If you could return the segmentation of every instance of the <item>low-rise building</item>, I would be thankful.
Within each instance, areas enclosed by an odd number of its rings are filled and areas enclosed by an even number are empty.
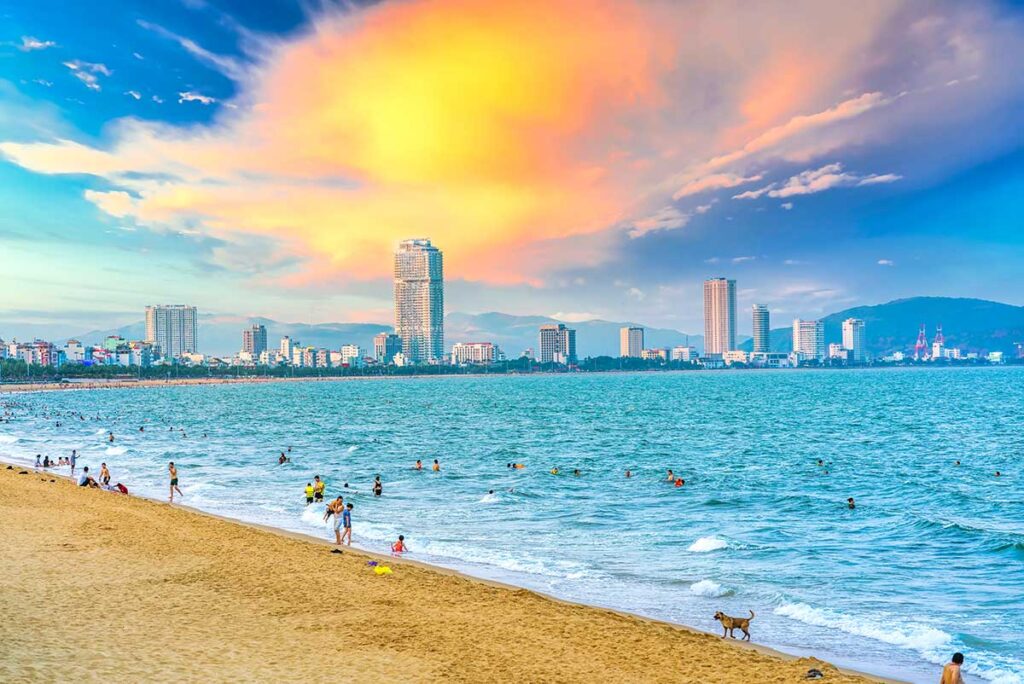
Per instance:
[[[460,342],[453,345],[451,353],[451,365],[483,364],[491,364],[495,362],[497,354],[497,348],[492,342]]]

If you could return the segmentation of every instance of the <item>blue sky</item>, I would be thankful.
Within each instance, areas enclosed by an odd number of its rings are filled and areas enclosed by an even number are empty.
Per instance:
[[[839,3],[709,5],[549,2],[505,7],[459,0],[345,6],[191,0],[187,2],[0,2],[0,324],[24,334],[25,328],[83,330],[136,321],[147,303],[188,302],[208,312],[262,315],[287,321],[390,321],[389,250],[402,237],[431,236],[446,253],[448,310],[631,320],[698,333],[701,328],[700,281],[718,274],[737,278],[741,306],[763,301],[781,321],[914,295],[971,296],[1024,305],[1024,70],[1007,68],[1024,62],[1024,9],[1011,3],[886,3],[856,12]]]

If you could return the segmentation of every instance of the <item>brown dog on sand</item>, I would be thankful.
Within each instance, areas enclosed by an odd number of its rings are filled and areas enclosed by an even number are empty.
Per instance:
[[[749,625],[751,620],[755,617],[755,613],[751,609],[749,618],[730,617],[719,611],[714,614],[714,619],[719,620],[723,628],[723,640],[727,635],[734,638],[733,631],[738,628],[744,633],[743,640],[750,641]]]

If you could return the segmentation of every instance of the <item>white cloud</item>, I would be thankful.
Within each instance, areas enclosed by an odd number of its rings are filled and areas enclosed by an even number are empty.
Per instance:
[[[53,83],[49,81],[42,79],[34,79],[33,82],[48,88],[52,87]]]
[[[712,201],[706,204],[700,205],[695,208],[694,211],[697,214],[703,214],[710,210],[717,201],[717,199],[713,199]]]
[[[123,191],[112,191],[106,192],[90,190],[86,190],[84,194],[85,199],[91,202],[103,211],[115,217],[122,218],[130,214],[135,214],[137,207],[137,200],[128,193]]]
[[[17,47],[20,51],[25,52],[48,49],[57,46],[56,42],[47,40],[45,41],[29,36],[21,36],[21,44]]]
[[[133,52],[132,55],[135,58],[139,60],[144,60],[144,58],[141,54],[137,52]]]
[[[632,287],[627,290],[627,295],[634,298],[638,301],[643,301],[646,296],[644,292],[638,288]]]
[[[677,200],[683,197],[710,190],[729,188],[750,182],[760,181],[763,176],[759,174],[747,177],[731,173],[718,173],[697,178],[690,181],[677,190],[673,195],[673,199]]]
[[[795,259],[787,259],[782,263],[787,266],[802,265],[808,262]]]
[[[154,103],[161,104],[165,101],[162,98],[154,94],[151,98]]]
[[[124,94],[136,100],[141,100],[141,93],[133,90],[129,90],[124,92]]]
[[[235,81],[241,81],[247,78],[248,72],[247,68],[237,60],[231,57],[214,53],[204,48],[192,40],[172,32],[156,24],[139,19],[137,23],[141,27],[154,32],[177,43],[190,54],[203,63],[215,69]]]
[[[179,98],[177,103],[194,102],[199,102],[205,105],[209,105],[218,101],[216,98],[192,91],[178,92]]]
[[[71,70],[72,74],[88,88],[95,91],[101,91],[98,75],[111,76],[113,72],[102,63],[92,63],[79,60],[70,60],[72,61],[63,62],[63,66]]]
[[[719,257],[711,257],[709,258],[704,260],[704,263],[711,264],[716,264],[720,262],[721,261]]]
[[[752,261],[756,260],[756,256],[739,256],[731,259],[732,264],[738,264]]]
[[[881,259],[877,261],[877,264],[881,266],[894,266],[895,264],[896,263],[892,260],[888,259]]]
[[[787,210],[792,210],[793,206],[794,206],[792,202],[785,202],[780,205],[782,209]]]
[[[756,199],[765,195],[776,198],[813,194],[837,187],[852,187],[894,182],[903,178],[896,174],[889,174],[860,176],[843,170],[842,164],[837,162],[825,165],[817,169],[809,169],[791,177],[783,183],[774,183],[761,188],[734,195],[733,199]]]
[[[637,238],[651,232],[677,229],[686,225],[692,217],[671,206],[667,206],[660,209],[648,217],[634,221],[628,232],[629,238]]]

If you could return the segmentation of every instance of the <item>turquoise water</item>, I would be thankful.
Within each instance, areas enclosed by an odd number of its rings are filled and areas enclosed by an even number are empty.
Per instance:
[[[211,512],[326,537],[319,506],[305,508],[303,488],[315,473],[327,478],[329,497],[350,482],[355,545],[378,551],[403,532],[416,558],[564,597],[717,631],[716,610],[740,616],[753,609],[753,640],[793,653],[812,653],[841,664],[917,682],[933,682],[954,649],[965,651],[971,681],[1023,682],[1024,674],[1024,368],[984,368],[555,375],[516,377],[455,377],[68,392],[18,396],[12,422],[0,425],[0,455],[30,463],[36,453],[65,456],[74,447],[93,471],[102,460],[136,494],[166,498],[166,461],[177,461],[186,503]],[[666,467],[686,478],[682,489],[664,483]],[[384,496],[367,495],[375,473],[382,474]],[[278,467],[276,457],[290,446],[292,462]],[[434,457],[441,460],[442,473],[428,472]],[[423,473],[410,468],[417,457],[426,464]],[[104,440],[108,429],[118,437],[113,447]],[[56,415],[82,411],[90,420]],[[525,470],[509,471],[508,462],[525,463]]]

